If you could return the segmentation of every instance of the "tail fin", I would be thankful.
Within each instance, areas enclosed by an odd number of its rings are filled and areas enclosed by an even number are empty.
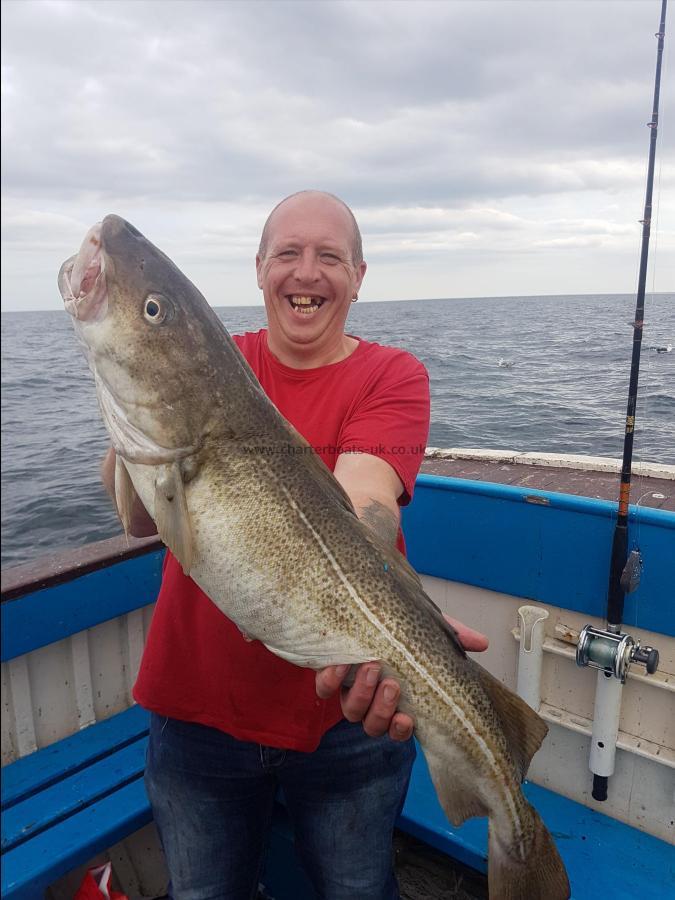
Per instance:
[[[551,835],[536,811],[530,807],[532,816],[531,825],[534,836],[531,848],[524,860],[506,851],[499,841],[491,824],[489,830],[489,858],[488,867],[489,897],[498,900],[568,900],[571,894],[569,882],[565,868]]]

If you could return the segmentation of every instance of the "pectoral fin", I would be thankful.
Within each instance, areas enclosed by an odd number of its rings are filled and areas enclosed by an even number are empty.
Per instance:
[[[155,521],[161,538],[181,564],[185,574],[189,575],[193,563],[194,543],[190,519],[186,499],[184,485],[179,463],[174,463],[160,468],[155,485]]]
[[[122,523],[127,541],[129,537],[133,505],[136,494],[128,471],[121,458],[116,455],[114,484],[115,488],[115,500],[119,517]]]

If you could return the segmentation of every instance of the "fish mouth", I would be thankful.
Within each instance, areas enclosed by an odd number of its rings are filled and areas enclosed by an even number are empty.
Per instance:
[[[64,262],[59,273],[58,280],[59,288],[67,311],[77,320],[89,323],[99,321],[106,316],[108,305],[108,294],[105,276],[105,259],[102,251],[101,236],[101,223],[97,223],[86,234],[79,252]]]
[[[294,313],[303,316],[310,316],[316,313],[324,303],[326,298],[321,296],[309,294],[290,294],[285,296]]]

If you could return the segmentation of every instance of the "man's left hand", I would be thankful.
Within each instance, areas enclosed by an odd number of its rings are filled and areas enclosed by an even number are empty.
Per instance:
[[[371,736],[380,736],[388,733],[392,740],[402,741],[411,738],[415,723],[409,715],[396,711],[400,695],[400,687],[396,679],[386,678],[380,681],[381,668],[377,662],[370,662],[358,667],[353,685],[341,690],[341,703],[343,714],[348,721],[355,722],[361,721],[367,734]],[[327,699],[340,689],[350,666],[330,666],[316,673],[316,690],[319,697]],[[488,649],[488,640],[485,635],[445,615],[450,625],[454,628],[465,650],[479,652]]]

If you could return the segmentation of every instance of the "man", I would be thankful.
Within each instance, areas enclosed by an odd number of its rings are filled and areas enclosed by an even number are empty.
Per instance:
[[[319,897],[329,900],[391,900],[399,895],[392,869],[392,831],[406,791],[414,755],[411,718],[396,712],[400,686],[391,678],[381,680],[377,661],[360,666],[349,691],[340,691],[347,667],[332,667],[317,673],[289,665],[241,633],[184,574],[173,556],[167,552],[162,585],[134,695],[152,714],[146,783],[170,870],[173,896],[180,900],[247,900],[255,895],[276,788],[282,787],[300,855]],[[268,317],[268,329],[234,338],[272,401],[318,452],[350,496],[357,514],[385,540],[405,550],[399,524],[399,506],[409,501],[429,429],[428,376],[423,366],[411,354],[363,341],[344,332],[347,316],[365,275],[359,228],[349,208],[334,196],[308,190],[285,199],[269,214],[255,263]],[[137,500],[131,532],[140,535],[155,533],[154,523]],[[485,638],[459,625],[467,649],[484,649]],[[112,494],[115,453],[111,451],[103,462],[103,479]]]

